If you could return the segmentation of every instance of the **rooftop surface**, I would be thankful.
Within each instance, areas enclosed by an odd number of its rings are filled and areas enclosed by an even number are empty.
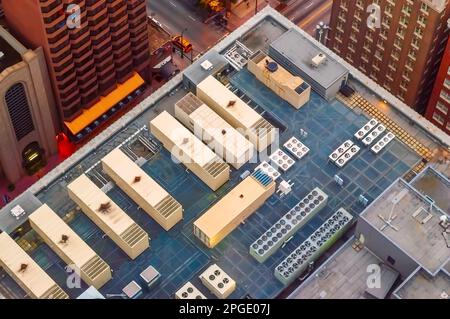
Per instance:
[[[248,71],[242,70],[232,77],[230,87],[260,113],[278,120],[284,128],[280,143],[284,143],[294,135],[298,137],[298,128],[304,128],[310,135],[302,140],[311,150],[310,155],[299,162],[281,178],[294,182],[292,193],[284,198],[275,195],[243,224],[212,250],[205,249],[202,243],[195,238],[192,231],[192,223],[240,181],[240,175],[246,170],[252,170],[260,163],[246,164],[241,169],[232,171],[230,181],[214,193],[194,175],[187,172],[183,166],[172,161],[171,156],[146,130],[139,130],[164,109],[173,112],[173,104],[188,92],[180,87],[173,91],[121,132],[110,139],[38,194],[39,199],[49,204],[62,216],[69,216],[69,224],[114,270],[114,278],[99,290],[104,294],[120,291],[130,280],[138,280],[139,273],[151,263],[162,275],[160,285],[152,290],[144,292],[144,298],[168,298],[190,279],[207,297],[212,298],[197,279],[198,274],[213,262],[217,262],[238,283],[238,287],[231,297],[242,298],[248,294],[255,298],[274,298],[285,289],[273,276],[274,267],[340,207],[344,207],[357,216],[364,208],[358,201],[358,195],[365,194],[372,201],[398,177],[407,172],[419,161],[419,157],[400,142],[395,140],[386,151],[375,157],[368,149],[364,149],[358,157],[341,170],[327,163],[329,153],[356,132],[368,120],[365,116],[356,114],[338,101],[328,102],[314,93],[309,104],[297,111],[256,80]],[[134,153],[142,152],[143,146],[135,147],[134,140],[138,137],[143,137],[159,145],[157,153],[149,155],[142,169],[164,187],[184,208],[184,219],[169,232],[165,232],[157,223],[141,211],[136,204],[115,185],[107,194],[142,227],[152,238],[151,247],[133,262],[85,216],[75,210],[76,205],[68,198],[66,187],[71,181],[94,165],[112,149],[124,143],[123,148],[130,148]],[[261,265],[248,254],[249,246],[266,230],[313,189],[318,186],[330,196],[329,204],[314,218],[285,246]],[[46,245],[38,245],[31,253],[53,277],[64,283],[64,265]],[[333,176],[338,173],[345,179],[345,187],[341,188],[334,183]],[[97,167],[88,174],[97,181],[97,174],[105,175]],[[82,291],[76,289],[68,292],[76,298]],[[10,287],[13,283],[0,279],[0,286],[6,284]],[[20,295],[17,287],[13,292]]]
[[[450,294],[450,276],[442,271],[436,275],[432,277],[428,274],[422,270],[419,270],[410,278],[395,291],[394,295],[399,298],[406,299],[439,299],[443,293]]]
[[[352,242],[348,241],[336,254],[329,259],[314,273],[295,291],[288,297],[291,299],[363,299],[367,298],[365,291],[367,287],[367,276],[368,278],[367,266],[375,264],[379,264],[380,260],[366,248],[356,252],[352,247]]]
[[[196,61],[198,63],[195,63],[190,66],[183,72],[183,76],[189,79],[194,85],[198,85],[200,83],[210,75],[217,73],[221,69],[227,65],[227,60],[221,54],[214,50],[210,50]],[[212,64],[212,68],[209,70],[205,70],[201,65],[204,61],[208,61]]]
[[[283,198],[275,194],[254,214],[212,250],[206,248],[193,234],[193,222],[242,180],[240,176],[247,170],[252,171],[259,163],[248,163],[239,169],[231,171],[230,180],[215,193],[183,166],[172,161],[171,156],[150,133],[148,127],[149,121],[165,110],[173,115],[174,104],[189,92],[182,86],[182,75],[177,76],[162,88],[107,129],[55,170],[32,187],[39,200],[53,208],[86,243],[91,246],[114,271],[114,278],[99,290],[103,294],[117,294],[132,281],[139,281],[139,274],[151,264],[162,274],[158,286],[143,290],[142,298],[172,298],[178,289],[190,280],[207,298],[214,298],[201,283],[197,276],[215,262],[237,282],[237,288],[230,298],[273,298],[282,294],[285,288],[273,275],[274,268],[341,206],[357,217],[365,208],[357,198],[363,193],[371,202],[399,177],[410,171],[420,160],[420,156],[397,139],[377,156],[365,148],[342,170],[328,162],[328,155],[345,140],[349,139],[369,118],[363,114],[355,112],[337,100],[327,101],[313,91],[309,103],[297,111],[258,81],[247,69],[230,73],[227,77],[228,87],[258,113],[280,128],[280,145],[295,135],[311,149],[310,154],[295,164],[282,178],[294,183],[292,192]],[[106,194],[152,237],[150,248],[133,261],[82,213],[77,210],[74,202],[69,199],[66,186],[84,172],[101,187],[108,189]],[[99,163],[106,154],[119,147],[135,160],[139,158],[142,170],[165,188],[184,207],[184,219],[167,232],[145,213],[103,173]],[[315,187],[319,187],[329,195],[328,205],[305,225],[284,248],[280,249],[262,265],[247,253],[251,244]],[[267,50],[270,40],[294,25],[271,9],[265,9],[218,45],[215,51],[223,52],[238,39],[253,50]],[[32,230],[23,236],[19,241],[43,269],[62,286],[66,283],[65,265],[57,256]],[[0,274],[0,292],[9,298],[23,297],[24,293],[11,279]],[[88,287],[83,284],[82,288],[68,291],[71,297],[77,297]],[[344,187],[338,186],[333,180],[338,173],[344,181]],[[308,137],[300,138],[300,127],[308,133]],[[8,210],[1,210],[0,215],[10,214]]]
[[[450,258],[450,249],[447,247],[446,242],[442,235],[443,230],[439,223],[443,212],[435,206],[431,207],[429,202],[418,192],[403,180],[399,180],[393,184],[375,201],[365,210],[361,217],[367,221],[375,228],[379,229],[386,224],[379,216],[388,217],[391,211],[397,216],[392,224],[399,229],[397,231],[390,227],[386,227],[381,233],[415,260],[420,265],[432,274],[436,273]],[[428,215],[432,217],[427,222],[421,223]],[[412,216],[417,212],[420,212],[416,218]]]
[[[288,60],[299,68],[323,87],[328,88],[344,75],[348,72],[347,68],[338,62],[331,56],[327,55],[326,61],[318,67],[312,66],[311,61],[316,55],[324,52],[319,47],[311,43],[309,39],[307,38],[296,29],[290,29],[271,44],[271,47],[284,55]]]
[[[447,178],[437,171],[429,167],[413,180],[412,184],[415,188],[423,194],[432,198],[435,202],[438,207],[448,214],[450,214],[450,182],[448,178]]]
[[[27,191],[3,208],[2,209],[0,215],[0,231],[4,231],[11,234],[14,230],[18,227],[26,220],[28,216],[41,206],[42,204],[31,192]],[[23,209],[24,213],[22,216],[18,217],[12,215],[11,210],[17,206],[19,206]]]

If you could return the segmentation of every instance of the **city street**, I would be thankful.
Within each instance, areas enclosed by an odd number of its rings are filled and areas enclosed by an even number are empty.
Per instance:
[[[229,32],[222,27],[218,26],[212,21],[206,25],[203,21],[207,18],[206,10],[196,5],[196,0],[183,0],[151,1],[149,0],[147,6],[148,10],[148,14],[160,22],[163,28],[173,36],[180,35],[182,31],[186,29],[183,34],[192,44],[194,48],[194,56],[206,51]],[[329,22],[329,18],[331,11],[332,0],[292,0],[287,3],[287,7],[280,12],[313,36],[315,27],[320,21]],[[265,6],[264,1],[260,1],[260,5]]]
[[[153,1],[149,0],[147,6],[149,15],[153,15],[154,18],[160,22],[165,30],[174,36],[180,35],[183,30],[188,29],[182,34],[192,43],[194,50],[194,56],[201,52],[207,51],[208,48],[218,42],[227,32],[224,28],[217,26],[212,22],[205,24],[203,22],[206,17],[203,9],[195,5],[195,1],[189,0],[181,0]]]
[[[310,13],[298,23],[298,26],[305,30],[307,32],[313,35],[315,30],[316,25],[321,21],[329,25],[331,13],[333,0],[322,0],[319,6],[315,7],[314,11]]]
[[[309,16],[315,10],[326,2],[331,2],[327,0],[293,0],[288,3],[288,7],[280,12],[296,24],[299,24],[303,20]]]

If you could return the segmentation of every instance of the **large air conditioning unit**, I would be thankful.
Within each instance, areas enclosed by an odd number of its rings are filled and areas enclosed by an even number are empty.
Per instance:
[[[362,141],[365,146],[369,146],[370,145],[382,134],[386,131],[386,127],[384,125],[380,124],[369,133]]]
[[[274,181],[280,177],[281,175],[276,168],[275,168],[271,165],[265,161],[264,161],[254,170],[257,171],[258,169],[260,170],[267,175],[273,179]]]
[[[263,263],[272,255],[292,236],[322,209],[327,205],[328,195],[319,188],[315,188],[295,206],[287,213],[267,230],[266,232],[250,245],[250,253],[258,262]]]
[[[222,299],[226,299],[230,295],[231,295],[236,288],[236,282],[227,274],[216,264],[212,264],[207,270],[202,273],[199,277],[202,282],[217,298]]]
[[[191,282],[187,282],[186,284],[175,293],[175,298],[178,299],[207,299]]]
[[[378,125],[378,121],[375,119],[373,118],[367,122],[359,131],[354,134],[355,138],[359,139],[357,140],[362,140],[374,127]]]
[[[280,169],[284,172],[288,171],[294,164],[295,160],[293,159],[283,151],[281,149],[277,149],[276,151],[272,153],[269,157],[273,165]]]
[[[371,151],[375,154],[377,154],[383,150],[391,141],[395,139],[395,135],[393,133],[389,132],[383,136],[371,149]]]
[[[346,152],[335,162],[338,167],[340,168],[344,167],[347,163],[359,153],[360,149],[360,147],[356,145],[354,145]]]
[[[325,54],[321,52],[322,53],[318,53],[317,55],[312,58],[311,62],[312,66],[317,67],[319,67],[321,64],[325,63],[326,59],[327,58]]]
[[[316,260],[336,242],[352,224],[354,219],[352,215],[344,209],[342,207],[327,220],[309,237],[281,262],[275,269],[274,274],[277,279],[286,286],[290,284],[303,273],[304,273],[310,264]]]
[[[347,140],[341,145],[329,156],[329,160],[335,163],[341,156],[351,148],[354,144],[351,140]]]
[[[299,160],[301,159],[309,153],[310,149],[301,142],[295,137],[292,137],[283,145],[289,152],[290,153]]]

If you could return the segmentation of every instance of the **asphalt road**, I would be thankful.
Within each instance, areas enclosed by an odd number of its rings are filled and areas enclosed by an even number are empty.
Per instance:
[[[315,28],[318,23],[322,21],[327,24],[329,24],[331,15],[333,0],[326,0],[318,7],[299,23],[297,24],[304,30],[312,35],[316,34],[315,33]]]
[[[227,31],[211,22],[208,24],[203,23],[205,18],[203,10],[195,5],[195,1],[189,0],[147,0],[147,12],[160,22],[165,30],[169,32],[173,36],[181,34],[182,30],[187,29],[183,35],[192,43],[194,50],[194,55],[205,51],[216,43],[225,35]]]
[[[295,0],[290,2],[287,8],[281,12],[285,16],[296,24],[298,24],[305,19],[310,15],[318,8],[328,0]]]

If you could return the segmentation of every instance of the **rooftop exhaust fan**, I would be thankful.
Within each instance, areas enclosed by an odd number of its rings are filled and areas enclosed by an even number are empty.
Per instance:
[[[266,68],[269,72],[273,73],[277,71],[278,69],[278,64],[275,62],[269,62],[269,60],[265,60],[266,64]]]
[[[230,100],[227,106],[227,107],[231,107],[235,105],[236,104],[236,100]]]

